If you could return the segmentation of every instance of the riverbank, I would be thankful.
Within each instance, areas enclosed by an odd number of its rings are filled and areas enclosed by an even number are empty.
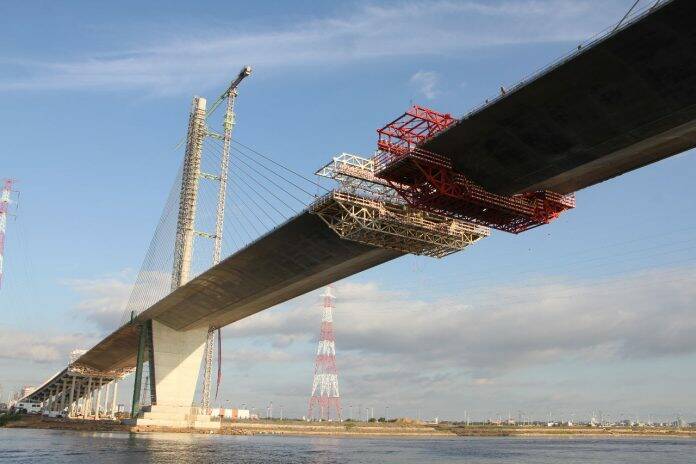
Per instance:
[[[24,415],[18,419],[7,423],[4,428],[18,428],[109,432],[147,433],[152,432],[239,435],[319,436],[344,437],[424,438],[469,437],[621,437],[673,437],[696,438],[696,429],[692,428],[624,427],[603,428],[599,427],[543,427],[537,426],[515,427],[485,426],[456,426],[448,424],[437,425],[410,423],[374,423],[352,422],[335,423],[331,422],[321,423],[286,420],[282,421],[224,422],[219,430],[211,431],[189,428],[149,427],[124,425],[117,421],[101,420],[78,420],[54,419],[38,416]]]
[[[310,423],[290,420],[278,421],[224,422],[219,430],[212,431],[189,428],[179,428],[148,426],[131,426],[108,420],[79,420],[57,419],[38,416],[24,415],[19,419],[7,424],[6,428],[25,428],[106,432],[115,431],[137,433],[160,432],[235,435],[277,435],[300,436],[356,436],[381,437],[455,437],[454,433],[431,426],[418,424],[380,423],[358,423],[354,422],[334,423],[330,422],[320,423]]]
[[[441,424],[438,429],[449,432],[458,436],[467,437],[557,437],[567,436],[608,437],[675,437],[696,438],[696,428],[652,427],[587,427],[579,426],[573,427],[515,426],[457,426],[446,424]]]

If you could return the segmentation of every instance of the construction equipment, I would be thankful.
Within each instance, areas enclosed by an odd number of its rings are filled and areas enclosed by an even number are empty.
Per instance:
[[[222,140],[222,152],[220,170],[217,180],[219,181],[218,200],[216,216],[215,232],[213,236],[214,243],[212,265],[214,266],[219,263],[221,255],[221,247],[223,232],[230,151],[232,132],[235,122],[234,106],[237,95],[237,89],[241,82],[253,72],[251,66],[244,66],[236,78],[232,81],[227,89],[213,104],[208,112],[210,114],[224,101],[226,101],[226,109],[223,120],[223,132],[221,136],[209,130],[208,135]],[[220,328],[211,327],[206,342],[202,402],[203,411],[209,413],[210,409],[212,363],[215,335],[217,330],[218,348],[218,362],[216,390],[216,397],[221,379],[221,338]]]
[[[490,192],[468,179],[465,173],[459,172],[449,158],[420,148],[427,140],[451,126],[457,120],[448,115],[415,105],[398,118],[378,130],[378,151],[373,160],[375,176],[385,181],[411,206],[418,209],[467,221],[516,234],[550,222],[558,217],[562,212],[575,207],[575,194],[563,195],[546,190],[509,195],[501,195]]]
[[[317,175],[334,179],[340,183],[340,187],[321,197],[311,205],[310,211],[319,216],[332,230],[345,239],[403,252],[440,258],[461,250],[490,234],[488,228],[438,214],[421,211],[406,204],[389,183],[375,176],[373,160],[350,154],[344,153],[334,157],[332,162],[317,171]]]

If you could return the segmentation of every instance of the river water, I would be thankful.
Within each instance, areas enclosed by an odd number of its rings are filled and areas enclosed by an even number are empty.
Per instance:
[[[401,439],[287,437],[271,436],[237,436],[169,434],[85,433],[69,431],[14,429],[0,429],[0,464],[44,462],[59,463],[197,463],[240,463],[245,464],[270,463],[313,463],[317,464],[350,463],[372,464],[385,463],[465,463],[469,464],[490,463],[542,464],[547,463],[573,464],[578,463],[696,463],[696,439],[646,438],[467,438]]]

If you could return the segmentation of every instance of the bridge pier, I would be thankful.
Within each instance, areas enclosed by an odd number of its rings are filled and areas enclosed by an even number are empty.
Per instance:
[[[193,406],[195,393],[209,328],[205,327],[183,331],[175,330],[156,320],[152,320],[142,326],[141,335],[144,339],[144,352],[138,356],[143,360],[147,359],[149,366],[152,405],[148,407],[137,409],[137,415],[132,422],[136,425],[153,426],[211,428],[219,428],[220,423],[211,421],[209,416],[200,414],[199,408]],[[134,401],[138,401],[140,394],[139,385],[135,385]]]

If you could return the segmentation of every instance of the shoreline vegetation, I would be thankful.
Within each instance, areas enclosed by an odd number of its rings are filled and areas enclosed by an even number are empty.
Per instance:
[[[499,437],[607,437],[673,437],[696,438],[696,428],[626,427],[560,427],[475,425],[467,426],[446,424],[386,423],[347,422],[341,423],[311,423],[291,420],[277,421],[247,421],[223,423],[219,430],[208,431],[199,429],[132,426],[109,420],[78,420],[56,419],[30,415],[23,415],[3,424],[7,428],[22,428],[68,430],[87,432],[115,432],[145,433],[152,432],[192,433],[231,435],[264,435],[309,436],[410,438]]]

